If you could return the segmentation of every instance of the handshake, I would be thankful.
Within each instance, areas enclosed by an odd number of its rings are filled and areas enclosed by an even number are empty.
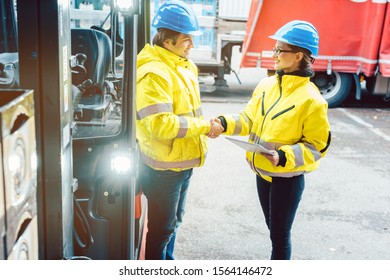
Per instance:
[[[216,138],[220,136],[224,131],[224,127],[223,127],[220,119],[216,117],[217,118],[214,118],[210,119],[210,131],[205,135],[210,138]]]

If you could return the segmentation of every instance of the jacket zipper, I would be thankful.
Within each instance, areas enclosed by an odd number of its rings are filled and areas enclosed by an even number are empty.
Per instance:
[[[264,103],[265,94],[265,91],[263,91],[262,102],[262,116],[266,115],[265,114]]]
[[[279,92],[280,94],[278,98],[271,106],[263,116],[264,116],[259,137],[261,137],[265,121],[266,118],[270,111],[274,108],[281,98],[282,96],[282,76],[280,76],[279,85]],[[261,177],[255,166],[255,157],[256,153],[253,153],[252,160],[253,170],[255,170],[258,176]],[[262,108],[264,111],[264,100],[265,92],[263,92]],[[261,112],[264,113],[264,112],[265,111]]]
[[[276,105],[278,103],[282,96],[282,77],[280,77],[279,86],[279,90],[280,94],[278,98],[271,106],[267,111],[264,116],[263,121],[261,126],[260,135],[258,136],[261,136],[263,129],[265,121],[265,120],[267,116],[270,112]],[[264,91],[263,96],[264,97],[265,93]],[[262,102],[264,102],[264,98],[263,98]]]
[[[273,116],[272,116],[271,120],[273,120],[279,116],[293,109],[294,107],[295,109],[295,105],[292,105],[292,106],[288,108],[281,111]]]

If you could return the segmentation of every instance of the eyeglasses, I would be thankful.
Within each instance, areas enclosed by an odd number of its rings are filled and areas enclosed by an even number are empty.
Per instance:
[[[273,51],[272,49],[274,55],[279,55],[284,52],[291,53],[296,53],[296,51],[289,50],[285,50],[279,49],[275,47],[274,46]]]

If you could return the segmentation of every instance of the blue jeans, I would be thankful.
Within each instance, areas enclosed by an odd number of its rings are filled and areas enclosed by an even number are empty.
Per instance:
[[[148,230],[146,240],[146,246],[145,259],[154,260],[173,260],[174,245],[176,237],[176,232],[179,226],[182,222],[185,211],[186,198],[191,176],[192,176],[192,169],[178,172],[168,170],[164,171],[155,170],[142,163],[141,176],[141,181],[143,192],[147,198],[148,202]]]
[[[266,223],[270,231],[270,236],[272,243],[272,252],[271,259],[287,260],[291,259],[291,230],[298,206],[301,199],[304,188],[304,175],[301,175],[289,178],[275,177],[272,178],[272,183],[265,180],[258,176],[256,177],[258,194],[260,202],[265,218]]]

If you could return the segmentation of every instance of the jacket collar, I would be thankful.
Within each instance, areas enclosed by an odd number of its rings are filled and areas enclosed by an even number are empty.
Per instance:
[[[299,70],[290,73],[286,73],[282,70],[278,70],[276,71],[277,75],[281,78],[282,76],[287,75],[303,77],[313,77],[315,73],[314,72],[311,68],[305,68],[307,69]]]
[[[289,73],[285,73],[282,69],[277,71],[277,76],[279,83],[279,85],[283,88],[283,92],[286,94],[291,93],[294,89],[307,82],[314,74],[313,70],[309,69],[304,69],[306,70],[300,70]]]
[[[178,66],[184,66],[188,64],[189,62],[190,61],[186,58],[181,57],[170,51],[166,49],[156,45],[154,47],[160,58],[165,63],[170,66],[170,67],[175,68]]]

